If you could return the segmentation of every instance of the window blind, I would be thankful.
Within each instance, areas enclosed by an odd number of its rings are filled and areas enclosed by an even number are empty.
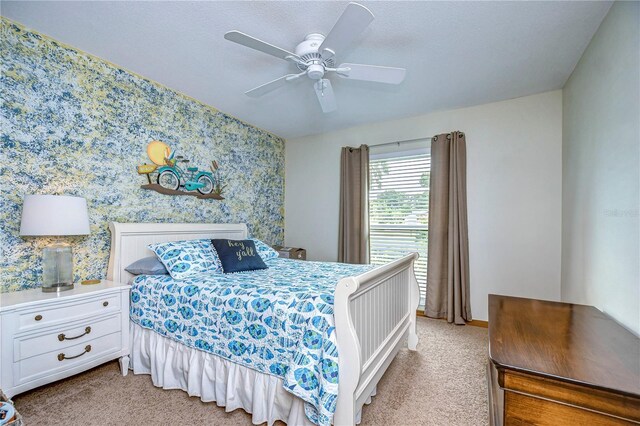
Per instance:
[[[372,265],[380,265],[396,259],[410,252],[418,252],[420,256],[415,265],[415,271],[420,289],[420,304],[424,307],[426,289],[428,213],[430,158],[429,153],[406,155],[399,153],[378,158],[370,157],[370,191],[369,195],[370,225],[370,256]]]

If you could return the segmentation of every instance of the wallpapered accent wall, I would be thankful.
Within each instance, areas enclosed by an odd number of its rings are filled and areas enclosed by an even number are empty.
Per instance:
[[[84,237],[67,237],[57,239],[74,245],[75,279],[105,278],[110,244],[109,221],[136,222],[196,222],[247,223],[251,235],[273,244],[283,244],[284,162],[284,140],[167,88],[2,18],[0,56],[2,60],[0,129],[2,142],[0,216],[0,272],[0,292],[39,287],[41,279],[41,251],[52,239],[19,236],[22,200],[25,194],[62,194],[82,196],[87,198],[92,235]],[[136,165],[149,162],[145,151],[148,143],[155,139],[162,140],[198,167],[208,169],[211,160],[217,160],[227,185],[223,201],[198,199],[190,196],[169,196],[141,189],[147,178],[136,174]]]

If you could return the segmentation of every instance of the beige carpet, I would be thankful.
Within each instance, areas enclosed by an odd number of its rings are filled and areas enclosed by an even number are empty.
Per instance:
[[[449,325],[443,321],[418,318],[418,330],[420,341],[417,353],[402,349],[378,385],[378,394],[363,412],[362,425],[485,425],[489,422],[485,368],[487,357],[487,330],[479,327]],[[14,401],[27,426],[46,425],[206,425],[251,425],[250,416],[240,409],[229,414],[213,403],[204,403],[180,390],[163,390],[152,385],[150,376],[144,375],[121,377],[117,362],[111,362],[80,375],[16,396]]]

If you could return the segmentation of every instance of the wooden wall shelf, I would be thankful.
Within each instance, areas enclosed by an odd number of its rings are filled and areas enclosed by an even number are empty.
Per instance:
[[[224,197],[218,194],[213,193],[207,194],[202,194],[196,191],[182,191],[169,189],[165,188],[158,184],[148,184],[140,186],[142,189],[155,191],[162,194],[178,196],[181,195],[194,196],[200,199],[209,199],[224,200]]]

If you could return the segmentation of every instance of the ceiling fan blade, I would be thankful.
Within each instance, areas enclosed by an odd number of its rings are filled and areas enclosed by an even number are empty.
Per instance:
[[[228,40],[245,46],[282,59],[288,60],[292,59],[297,60],[301,60],[296,54],[280,48],[248,35],[244,33],[233,30],[235,31],[230,31],[225,34],[224,38]]]
[[[324,60],[334,56],[336,52],[340,52],[351,44],[359,34],[361,34],[364,30],[374,19],[374,15],[365,7],[356,3],[349,3],[347,7],[327,36],[321,45],[319,50]]]
[[[331,83],[328,79],[322,79],[314,83],[314,88],[322,109],[324,113],[328,113],[337,110],[337,105],[335,95],[332,88]]]
[[[406,69],[402,68],[369,65],[345,63],[337,67],[337,74],[341,77],[354,80],[370,81],[391,84],[399,84],[404,80],[406,73]]]
[[[248,96],[255,98],[262,96],[283,86],[288,82],[288,81],[294,79],[291,77],[296,75],[294,74],[289,74],[254,88],[244,93]]]

